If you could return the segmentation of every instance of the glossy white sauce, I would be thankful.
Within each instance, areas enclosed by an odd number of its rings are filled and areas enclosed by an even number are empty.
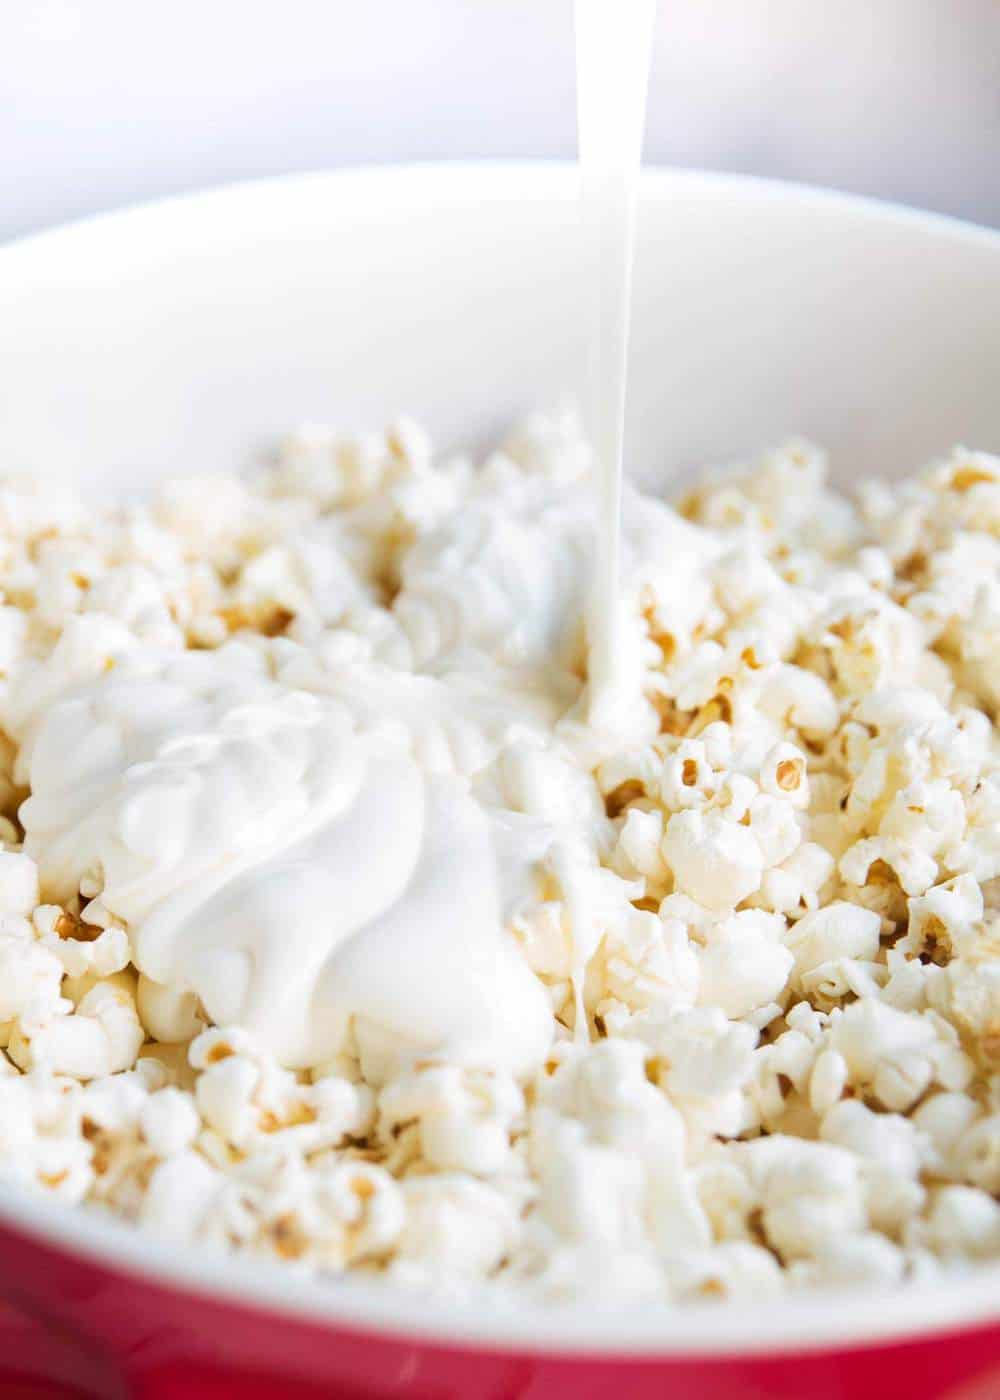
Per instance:
[[[623,624],[624,571],[634,592],[645,569],[682,568],[688,542],[683,523],[650,501],[633,510],[622,545],[622,465],[631,245],[654,0],[578,0],[579,108],[585,218],[594,292],[592,422],[597,464],[596,502],[585,479],[558,483],[496,468],[481,490],[407,553],[392,614],[410,672],[368,655],[338,665],[300,648],[275,663],[237,643],[215,652],[159,653],[125,638],[107,660],[91,662],[85,626],[9,698],[4,722],[22,745],[21,766],[32,793],[21,809],[28,852],[39,862],[45,897],[65,902],[83,887],[98,889],[102,908],[128,927],[146,1005],[157,1010],[159,1038],[180,1037],[198,1003],[217,1024],[247,1027],[287,1066],[312,1067],[346,1050],[358,1052],[365,1075],[377,1083],[419,1054],[529,1075],[546,1054],[553,1030],[550,1003],[506,928],[515,902],[532,893],[539,860],[548,853],[569,905],[587,900],[573,873],[594,863],[603,814],[569,755],[581,732],[643,727],[637,644]],[[579,992],[598,929],[583,907],[574,911],[578,1034],[587,1033]],[[498,806],[482,776],[499,755],[520,811]]]
[[[490,812],[470,795],[465,774],[415,758],[401,706],[395,726],[383,722],[394,697],[384,675],[381,710],[368,727],[354,720],[358,675],[345,700],[295,691],[250,672],[225,651],[184,657],[152,668],[126,660],[112,671],[49,705],[30,737],[31,796],[21,809],[30,850],[49,896],[67,900],[91,872],[99,872],[102,905],[131,928],[135,966],[152,981],[198,998],[214,1022],[241,1025],[256,1033],[286,1065],[315,1065],[356,1043],[375,1078],[401,1056],[447,1050],[451,1057],[526,1073],[548,1047],[551,1014],[543,992],[505,931],[504,886],[515,887],[547,843],[537,823],[495,838]]]
[[[622,712],[634,706],[637,688],[636,663],[621,615],[623,605],[620,548],[627,367],[635,213],[656,0],[576,0],[578,120],[584,230],[587,246],[588,293],[591,298],[589,428],[596,459],[598,486],[598,525],[590,642],[590,713],[596,727],[616,731],[626,722]]]

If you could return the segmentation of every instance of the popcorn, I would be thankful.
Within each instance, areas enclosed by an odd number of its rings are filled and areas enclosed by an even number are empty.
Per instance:
[[[928,998],[963,1030],[973,1037],[986,1064],[992,1067],[1000,1060],[1000,957],[981,962],[965,958],[949,964]]]
[[[539,1185],[537,1211],[545,1224],[568,1241],[587,1241],[608,1253],[636,1248],[644,1237],[643,1206],[645,1175],[641,1161],[602,1143],[588,1143],[583,1125],[546,1110],[538,1110],[533,1120],[531,1163]]]
[[[701,806],[711,800],[720,785],[721,776],[709,761],[705,741],[696,739],[682,740],[673,753],[668,754],[655,782],[657,796],[665,808],[672,811]]]
[[[617,840],[617,844],[612,856],[613,865],[625,879],[642,878],[650,888],[664,889],[670,876],[669,868],[663,858],[661,846],[664,829],[663,814],[657,810],[647,811],[637,807],[627,809]]]
[[[29,916],[39,902],[38,870],[34,861],[24,854],[0,850],[0,915],[7,914]]]
[[[322,1172],[317,1182],[317,1194],[322,1202],[346,1227],[345,1249],[350,1262],[384,1257],[392,1250],[406,1225],[407,1207],[403,1192],[392,1176],[380,1166],[362,1163],[342,1163]]]
[[[83,1199],[93,1186],[92,1147],[82,1134],[78,1095],[74,1094],[71,1087],[41,1074],[0,1077],[0,1177],[30,1190],[49,1193],[66,1202],[75,1203]]]
[[[627,1033],[641,1042],[658,1062],[654,1067],[675,1100],[710,1100],[739,1088],[749,1077],[752,1066],[752,1053],[758,1038],[756,1031],[741,1023],[731,1023],[718,1008],[695,1008],[689,1011],[638,1015],[631,1021]]]
[[[835,862],[831,853],[815,842],[804,842],[795,849],[787,859],[764,874],[759,894],[753,898],[763,907],[778,913],[790,915],[813,910],[818,906],[820,893],[833,873]]]
[[[737,1137],[747,1125],[750,1113],[741,1091],[753,1070],[753,1049],[757,1041],[757,1029],[742,1022],[730,1022],[720,1008],[695,1008],[683,1011],[653,1011],[635,1016],[624,1032],[647,1047],[646,1073],[665,1089],[683,1117],[689,1137],[700,1144],[716,1134]]]
[[[710,1298],[751,1301],[779,1297],[785,1286],[780,1265],[769,1251],[749,1242],[729,1241],[696,1254],[687,1254],[671,1264],[668,1271],[674,1297],[679,1300],[698,1301]]]
[[[185,1151],[192,1145],[199,1129],[199,1120],[196,1106],[191,1096],[175,1088],[167,1086],[152,1095],[141,1107],[138,1124],[143,1138],[156,1157],[167,1158]]]
[[[362,437],[305,425],[255,477],[173,482],[147,503],[100,508],[34,482],[0,482],[0,1179],[24,1189],[111,1211],[169,1239],[464,1296],[479,1288],[541,1302],[580,1298],[668,1307],[711,1298],[774,1298],[802,1288],[887,1287],[1000,1254],[1000,747],[1000,460],[964,449],[897,485],[867,481],[850,501],[827,488],[822,453],[796,441],[698,484],[676,514],[661,502],[626,492],[622,553],[623,621],[640,698],[614,736],[587,724],[587,606],[592,566],[591,452],[569,412],[532,418],[481,466],[441,458],[410,419]],[[461,991],[484,1011],[457,1036],[403,1038],[378,1016],[347,1015],[320,1049],[295,1038],[314,1006],[316,950],[341,913],[337,901],[307,893],[308,927],[294,954],[298,1001],[273,973],[292,922],[275,894],[273,932],[246,950],[216,903],[178,962],[165,954],[163,907],[198,900],[232,858],[258,870],[279,835],[348,788],[358,733],[386,763],[405,757],[483,808],[499,876],[493,920],[546,1032],[515,1072],[483,1055],[478,1039],[510,993],[488,964]],[[321,710],[343,747],[333,783],[308,735]],[[404,851],[379,877],[420,887]],[[233,857],[232,823],[254,838]]]
[[[242,1151],[264,1143],[273,1149],[295,1146],[302,1150],[315,1150],[339,1144],[347,1137],[365,1135],[372,1126],[374,1095],[366,1085],[348,1082],[333,1074],[309,1084],[301,1084],[293,1074],[280,1068],[244,1031],[207,1029],[191,1044],[189,1055],[192,1066],[199,1072],[195,1084],[195,1097],[201,1118],[224,1143]]]
[[[923,658],[923,638],[920,623],[906,611],[874,590],[869,590],[858,600],[852,599],[835,606],[823,621],[822,644],[828,648],[834,672],[841,687],[849,693],[865,692],[894,681],[905,681],[919,677]]]
[[[879,949],[880,918],[874,912],[838,899],[821,909],[807,913],[787,931],[786,940],[793,958],[795,975],[799,978],[841,958],[857,958],[873,962]]]
[[[682,1007],[692,1005],[697,998],[700,975],[699,957],[689,938],[686,924],[673,917],[660,918],[648,912],[634,911],[625,921],[624,928],[606,936],[605,980],[607,991],[635,1010],[653,1007]]]
[[[663,854],[672,871],[677,889],[706,907],[715,910],[733,909],[760,886],[764,863],[759,844],[751,831],[714,811],[704,814],[697,810],[684,810],[673,815],[668,823],[662,844]]]
[[[984,907],[982,891],[977,881],[968,875],[961,875],[952,880],[930,888],[923,896],[911,898],[908,902],[909,917],[906,937],[895,945],[898,950],[943,966],[954,956],[973,951],[977,936],[976,926],[983,917]]]
[[[848,1082],[849,1068],[846,1060],[839,1052],[827,1049],[822,1051],[815,1059],[809,1081],[809,1099],[812,1110],[819,1118],[840,1101]]]
[[[141,1207],[141,1224],[151,1232],[181,1242],[193,1243],[199,1236],[204,1221],[210,1215],[223,1186],[223,1175],[209,1164],[204,1157],[193,1151],[182,1151],[161,1163],[152,1174]]]
[[[925,1223],[915,1231],[922,1243],[939,1254],[964,1257],[991,1257],[1000,1247],[1000,1206],[984,1191],[962,1186],[944,1186],[933,1191]]]
[[[755,1074],[752,1090],[761,1122],[770,1131],[783,1127],[786,1114],[800,1112],[801,1105],[798,1097],[805,1091],[816,1056],[816,1046],[806,1034],[790,1027],[770,1043],[760,1048],[755,1058]]]
[[[820,740],[832,734],[837,726],[840,716],[836,700],[825,681],[814,673],[789,664],[781,664],[768,677],[768,684],[761,694],[760,702],[765,713],[777,721],[798,730],[808,740]]]
[[[878,963],[861,961],[849,958],[840,958],[822,964],[802,976],[802,991],[818,1005],[830,1006],[841,1000],[851,998],[878,998],[885,982],[885,968]]]
[[[59,960],[49,951],[33,941],[30,934],[15,930],[6,933],[0,926],[0,1023],[11,1023],[24,1019],[31,1023],[40,1022],[70,1009],[61,996],[63,968]]]
[[[952,1150],[952,1160],[961,1179],[992,1194],[1000,1192],[1000,1114],[995,1113],[979,1119],[955,1143]]]
[[[916,1177],[926,1155],[919,1131],[911,1122],[897,1114],[874,1112],[856,1099],[840,1100],[824,1115],[820,1127],[821,1139],[848,1148],[858,1156],[868,1159],[890,1172],[909,1177]]]
[[[11,1038],[8,1053],[22,1069],[44,1068],[54,1073],[71,1075],[84,1080],[110,1075],[129,1068],[135,1061],[145,1037],[128,987],[109,979],[99,983],[84,995],[72,1013],[56,1015],[36,1026],[23,1022]]]
[[[703,1005],[718,1006],[732,1019],[742,1019],[756,1009],[776,1001],[783,990],[793,963],[793,956],[781,941],[785,921],[779,916],[755,910],[746,910],[734,914],[719,923],[708,937],[706,945],[699,953],[699,1000]]]
[[[761,767],[759,780],[762,791],[774,798],[787,802],[797,809],[806,809],[809,804],[809,784],[807,770],[807,758],[797,746],[786,742],[777,745],[768,753]]]
[[[851,1152],[838,1146],[807,1142],[777,1134],[745,1145],[743,1154],[762,1200],[761,1226],[769,1244],[779,1251],[785,1261],[813,1255],[837,1239],[864,1229],[866,1217],[858,1160]]]
[[[749,829],[758,842],[764,867],[779,867],[795,853],[801,841],[801,830],[799,822],[789,804],[777,798],[761,793],[753,798],[746,813]]]
[[[885,1065],[895,1065],[912,1073],[914,1063],[933,1054],[937,1041],[936,1027],[924,1016],[912,1016],[886,1005],[873,996],[866,996],[845,1008],[831,1025],[829,1040],[830,1047],[842,1055],[848,1067],[851,1083],[855,1085],[871,1084]]]
[[[442,1175],[406,1181],[403,1188],[405,1220],[398,1237],[390,1274],[410,1286],[422,1287],[467,1281],[488,1276],[515,1247],[518,1234],[517,1217],[509,1202],[496,1191],[480,1183]]]
[[[66,976],[77,980],[89,974],[98,977],[110,977],[126,969],[131,962],[131,949],[127,933],[122,927],[112,925],[103,928],[92,922],[97,912],[90,905],[86,921],[65,913],[59,906],[44,905],[35,909],[33,920],[35,928],[41,935],[40,943],[58,959]]]
[[[929,854],[892,838],[870,837],[857,842],[843,855],[839,863],[839,872],[845,881],[857,887],[868,886],[873,867],[880,867],[896,878],[903,893],[907,895],[920,895],[931,885],[938,875],[938,866]],[[886,882],[880,874],[877,883],[883,886]],[[892,906],[881,900],[887,912]]]
[[[882,1234],[869,1231],[826,1240],[821,1247],[810,1259],[797,1261],[789,1271],[793,1284],[824,1288],[886,1287],[903,1283],[907,1261],[904,1253]]]
[[[205,1028],[205,1019],[200,1009],[197,998],[193,993],[164,986],[140,974],[137,986],[137,1006],[143,1025],[152,1038],[166,1044],[188,1044]]]
[[[878,1101],[888,1109],[902,1111],[912,1108],[922,1096],[934,1078],[934,1065],[930,1059],[924,1060],[917,1058],[911,1063],[887,1061],[879,1066],[872,1082],[872,1088]]]
[[[476,1175],[488,1175],[506,1168],[511,1150],[511,1133],[524,1111],[523,1095],[511,1077],[462,1070],[457,1066],[430,1066],[393,1081],[380,1094],[378,1103],[381,1131],[391,1134],[401,1125],[419,1122],[421,1155],[433,1169],[463,1171]]]
[[[966,1094],[958,1092],[942,1092],[933,1095],[920,1104],[913,1113],[911,1121],[926,1135],[936,1154],[941,1168],[947,1171],[953,1152],[971,1126],[982,1114],[978,1104]]]

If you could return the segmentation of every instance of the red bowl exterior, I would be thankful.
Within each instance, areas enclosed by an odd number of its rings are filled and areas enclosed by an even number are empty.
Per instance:
[[[18,1311],[0,1315],[0,1395],[14,1397],[137,1396],[144,1400],[201,1400],[238,1395],[243,1400],[316,1400],[323,1397],[396,1397],[400,1400],[641,1400],[696,1396],[701,1400],[734,1400],[805,1396],[812,1400],[855,1400],[899,1394],[955,1400],[996,1400],[1000,1395],[1000,1324],[898,1344],[767,1355],[622,1358],[613,1356],[571,1356],[432,1344],[298,1319],[177,1288],[106,1267],[5,1226],[0,1227],[0,1289]]]

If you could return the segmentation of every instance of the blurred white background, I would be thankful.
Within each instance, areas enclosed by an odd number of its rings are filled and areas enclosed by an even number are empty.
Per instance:
[[[575,152],[571,0],[109,0],[0,0],[0,238],[85,213],[163,194],[270,173],[356,162],[469,156],[570,156]],[[1000,0],[661,0],[646,149],[647,160],[772,174],[876,194],[1000,225]]]

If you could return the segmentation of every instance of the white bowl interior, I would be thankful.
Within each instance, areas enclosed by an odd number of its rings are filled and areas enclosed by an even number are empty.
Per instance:
[[[524,410],[579,387],[584,301],[575,228],[576,173],[569,167],[448,166],[335,173],[268,181],[104,217],[16,244],[0,254],[0,464],[86,474],[89,480],[138,482],[165,471],[214,469],[239,463],[301,419],[370,427],[403,410],[418,414],[442,442],[481,437]],[[638,237],[628,455],[633,475],[654,482],[675,468],[745,453],[796,431],[828,444],[840,471],[898,471],[959,442],[1000,446],[1000,236],[940,218],[794,187],[730,177],[650,170],[644,178]]]
[[[483,438],[524,409],[549,402],[581,383],[583,303],[575,228],[575,172],[559,167],[451,166],[333,173],[264,182],[91,220],[0,250],[0,465],[78,475],[93,483],[141,485],[166,472],[214,470],[242,463],[301,419],[371,427],[402,410],[415,412],[444,443]],[[932,216],[821,192],[743,179],[650,170],[645,176],[639,226],[628,454],[634,475],[652,483],[696,462],[726,459],[799,431],[829,445],[840,474],[899,471],[960,442],[1000,448],[1000,236]],[[997,1269],[947,1287],[881,1298],[802,1299],[779,1308],[609,1313],[581,1307],[549,1314],[389,1297],[380,1288],[330,1289],[264,1266],[257,1270],[148,1242],[122,1226],[3,1191],[0,1217],[123,1267],[303,1314],[492,1344],[672,1352],[870,1340],[998,1316]]]

